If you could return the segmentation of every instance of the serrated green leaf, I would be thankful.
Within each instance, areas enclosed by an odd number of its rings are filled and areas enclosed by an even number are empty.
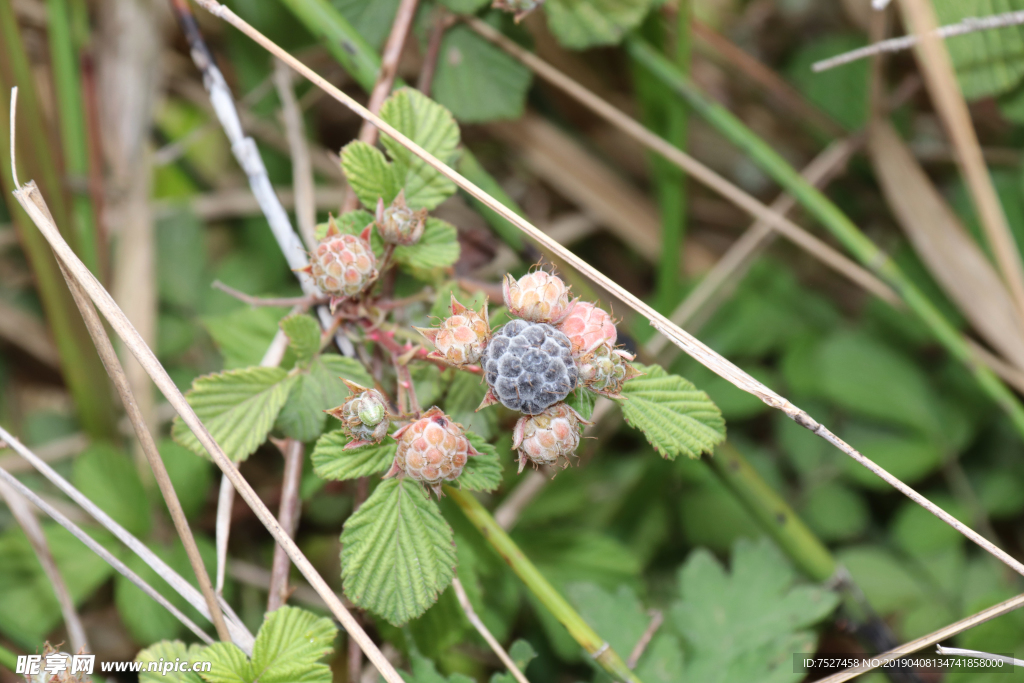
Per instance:
[[[166,675],[161,671],[147,671],[146,666],[151,662],[175,662],[179,660],[193,663],[206,661],[205,648],[198,644],[187,645],[179,640],[158,642],[138,653],[135,660],[144,664],[143,670],[139,674],[139,683],[203,683],[203,679],[196,673],[191,672],[169,671]]]
[[[260,307],[254,308],[244,307],[223,315],[202,317],[201,322],[213,339],[224,360],[225,370],[251,366],[259,363],[278,329],[279,320],[287,313],[286,309],[274,307]]]
[[[251,664],[243,651],[232,643],[224,642],[218,642],[209,646],[202,652],[211,664],[211,671],[200,674],[206,683],[252,683],[254,677]]]
[[[439,103],[448,108],[457,119],[464,123],[518,118],[522,115],[531,79],[531,72],[508,54],[465,26],[455,26],[446,32],[440,48],[432,93]]]
[[[627,399],[619,401],[626,421],[632,426],[642,431],[655,450],[665,458],[672,459],[682,454],[692,458],[699,458],[702,453],[710,453],[714,447],[725,439],[725,424],[720,411],[705,393],[684,378],[666,373],[660,366],[633,364],[643,375],[626,382],[622,393]]]
[[[464,488],[475,491],[492,491],[500,486],[502,479],[502,466],[496,448],[479,435],[468,431],[466,435],[471,444],[481,455],[469,457],[465,467],[457,482]]]
[[[281,321],[280,326],[282,330],[289,339],[289,345],[299,363],[306,363],[319,351],[320,343],[320,327],[317,321],[307,314],[297,314],[288,317]]]
[[[210,646],[201,653],[212,663],[212,671],[200,675],[209,683],[331,683],[330,667],[319,660],[332,653],[337,630],[331,620],[295,607],[284,606],[267,614],[255,640],[251,662],[235,644],[220,642]]]
[[[452,161],[460,140],[459,128],[450,112],[418,91],[406,87],[396,91],[383,103],[380,112],[382,118],[423,148],[445,163]],[[407,202],[410,207],[433,209],[456,191],[456,185],[436,171],[391,137],[381,134],[381,142],[391,158],[396,186],[404,188]]]
[[[685,680],[718,681],[757,680],[784,683],[799,681],[803,675],[792,671],[792,652],[814,652],[815,635],[805,630],[827,616],[839,602],[834,592],[811,586],[795,586],[795,573],[771,542],[763,538],[759,542],[739,541],[734,545],[731,573],[727,573],[709,551],[702,549],[692,552],[679,573],[681,600],[670,612],[672,621],[689,645]]]
[[[946,44],[957,72],[958,80],[965,97],[971,100],[1005,92],[1019,84],[1024,74],[1024,29],[1020,26],[1009,26],[1001,28],[970,33],[947,40]],[[967,18],[982,17],[1003,13],[1024,10],[1024,0],[935,0],[934,5],[940,25],[957,23]]]
[[[364,386],[372,386],[372,380],[358,361],[335,354],[326,354],[315,358],[306,371],[299,374],[285,404],[277,417],[275,428],[280,429],[286,436],[305,442],[318,438],[325,428],[328,417],[323,411],[339,406],[350,393],[340,378],[344,378]]]
[[[565,587],[566,596],[587,623],[599,633],[609,643],[610,647],[618,652],[629,652],[644,633],[650,621],[642,605],[632,589],[626,585],[620,585],[615,592],[607,591],[592,583],[575,583]]]
[[[460,249],[456,228],[448,222],[432,217],[427,217],[424,233],[419,242],[413,245],[395,247],[394,257],[397,262],[410,267],[426,270],[449,267],[459,259]]]
[[[244,369],[227,371],[197,378],[186,396],[190,404],[216,441],[232,461],[241,462],[257,449],[266,439],[297,377],[279,368],[252,367]],[[210,457],[191,431],[180,418],[176,416],[172,429],[172,439],[203,457]]]
[[[330,619],[318,616],[308,611],[293,607],[284,606],[268,614],[258,633],[253,647],[252,668],[256,681],[263,683],[289,683],[297,681],[331,683],[330,667],[319,660],[333,652],[333,643],[337,630]]]
[[[318,440],[311,456],[315,474],[323,479],[346,480],[387,472],[394,460],[397,443],[389,437],[379,444],[364,446],[346,451],[343,447],[350,442],[350,438],[341,431],[333,431],[325,434]]]
[[[372,208],[376,206],[378,198],[383,198],[386,203],[390,203],[398,194],[400,187],[398,176],[381,151],[359,140],[347,144],[341,151],[341,165],[349,184],[365,207]]]
[[[618,43],[624,36],[626,32],[638,25],[646,14],[651,3],[646,0],[547,0],[544,5],[548,20],[548,27],[562,45],[568,48],[579,50],[598,45],[606,45]]]
[[[453,541],[453,533],[434,502],[420,483],[404,478],[386,480],[379,485],[367,501],[347,520],[341,536],[342,550],[342,577],[345,594],[357,605],[373,612],[396,626],[403,624],[425,612],[451,582],[457,561]]]
[[[476,411],[487,392],[488,387],[479,376],[466,372],[456,372],[445,399],[445,412],[455,421],[459,423],[470,432],[480,435],[484,440],[488,439],[493,435],[497,422],[497,415],[495,411]]]

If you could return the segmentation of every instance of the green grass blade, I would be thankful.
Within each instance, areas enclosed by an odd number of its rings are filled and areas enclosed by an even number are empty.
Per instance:
[[[65,170],[68,177],[85,182],[89,171],[88,147],[85,112],[81,88],[77,43],[72,37],[71,19],[67,0],[47,0],[50,51]],[[88,194],[75,190],[71,202],[73,225],[79,244],[79,255],[93,273],[99,275],[99,249],[91,199]]]
[[[0,177],[4,197],[35,279],[36,288],[59,353],[63,375],[74,400],[82,428],[94,438],[112,438],[116,436],[116,414],[108,379],[52,253],[45,240],[10,194],[13,190],[13,179],[11,175],[9,117],[0,117]],[[36,179],[54,217],[61,225],[66,226],[67,220],[54,156],[47,137],[27,58],[11,4],[0,1],[0,105],[5,113],[9,110],[11,86],[19,85],[18,140],[18,172],[21,180]]]

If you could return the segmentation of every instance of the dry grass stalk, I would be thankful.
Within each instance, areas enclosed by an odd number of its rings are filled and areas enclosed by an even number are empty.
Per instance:
[[[900,5],[906,21],[918,38],[918,62],[937,110],[956,151],[958,161],[976,210],[1000,272],[1014,301],[1020,321],[1024,321],[1024,266],[984,160],[968,108],[958,84],[950,56],[943,40],[935,35],[937,24],[934,9],[927,0],[901,0]]]
[[[218,636],[222,641],[231,642],[231,637],[194,537],[168,473],[124,369],[100,319],[85,293],[61,265],[62,272],[103,364],[121,400],[138,439],[139,445],[165,502],[207,605]],[[150,389],[147,381],[146,390]]]
[[[716,263],[712,269],[670,315],[670,319],[683,328],[702,310],[706,319],[708,304],[714,299],[721,300],[723,290],[727,285],[735,287],[755,258],[775,237],[773,226],[759,219],[740,237]],[[819,187],[824,185],[843,169],[851,156],[861,147],[863,140],[859,138],[848,138],[833,143],[819,154],[801,173],[811,183]],[[771,208],[781,214],[789,213],[797,203],[791,195],[782,194],[772,203]],[[659,356],[666,347],[667,341],[662,335],[651,339],[645,347],[646,352],[652,356]]]
[[[897,658],[920,651],[995,618],[1024,607],[1024,594],[1021,594],[951,624],[943,628],[904,644],[887,652],[871,658],[873,665],[851,668],[817,680],[813,683],[841,683],[852,679],[880,667]]]
[[[819,72],[868,57],[905,50],[919,44],[919,35],[912,34],[882,41],[817,62],[812,65],[813,71]],[[944,39],[976,32],[1024,24],[1024,11],[1016,11],[981,17],[968,17],[958,23],[943,26],[930,32],[933,36]]]
[[[30,507],[25,497],[4,480],[0,480],[0,498],[5,501],[9,509],[28,539],[48,579],[56,597],[67,629],[73,653],[91,651],[85,631],[69,591],[50,549],[41,525]]]
[[[259,214],[263,210],[249,188],[226,188],[208,193],[201,193],[194,195],[184,203],[179,200],[160,200],[154,203],[154,213],[159,218],[178,212],[184,206],[202,221],[213,221]],[[314,210],[334,210],[343,200],[345,189],[340,187],[330,187],[320,186],[314,188],[312,206]],[[284,207],[289,210],[296,207],[296,195],[292,188],[275,187],[275,191]]]
[[[797,423],[830,443],[1018,573],[1024,575],[1024,565],[853,448],[801,409],[677,326],[650,306],[577,256],[418,145],[406,136],[296,59],[216,0],[199,0],[199,4],[216,16],[230,23],[358,115],[369,121],[440,173],[562,259],[568,264],[649,320],[652,326],[696,360],[739,388],[755,396],[771,407],[782,411]],[[688,156],[670,146],[689,167],[687,171],[720,189],[747,209],[780,227],[786,220]],[[626,117],[629,122],[644,131],[643,127]],[[602,109],[610,108],[606,103],[598,102]]]
[[[42,202],[35,184],[31,182],[23,186],[14,181],[18,188],[13,194],[50,244],[58,259],[87,293],[121,339],[146,370],[161,391],[178,412],[220,469],[227,475],[235,488],[278,543],[283,545],[291,560],[328,604],[332,613],[352,638],[356,641],[389,683],[402,683],[401,677],[329,587],[291,538],[286,535],[273,515],[215,441],[149,347],[139,335],[109,294],[72,251],[41,207]]]
[[[203,642],[210,644],[214,641],[192,621],[110,552],[55,508],[5,470],[0,467],[0,483],[30,501],[87,546],[91,550],[167,610],[199,638]],[[13,446],[12,437],[0,428],[0,432],[5,441]]]
[[[530,683],[519,669],[506,651],[492,634],[476,613],[458,577],[454,577],[452,584],[456,596],[467,618],[477,631],[481,635],[518,683]]]
[[[869,138],[869,152],[880,184],[888,204],[918,253],[938,282],[972,324],[992,346],[1019,369],[1024,369],[1024,325],[1003,282],[982,251],[968,233],[895,130],[887,121],[877,121],[872,125]]]
[[[484,22],[469,18],[466,23],[482,36],[500,47],[536,73],[648,148],[684,170],[691,176],[751,215],[770,224],[781,234],[813,254],[828,265],[884,300],[895,305],[898,300],[882,281],[787,218],[781,215],[692,157],[649,130],[640,123],[539,58],[508,39]]]
[[[296,218],[301,236],[307,248],[311,250],[315,247],[316,211],[314,200],[314,182],[312,164],[302,114],[293,90],[293,72],[278,60],[274,68],[274,81],[282,109],[282,117],[285,127],[290,153],[292,168]]]

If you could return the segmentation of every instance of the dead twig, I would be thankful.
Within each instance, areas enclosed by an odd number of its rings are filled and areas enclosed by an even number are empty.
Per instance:
[[[93,538],[47,502],[5,470],[0,467],[0,482],[31,502],[86,545],[91,550],[172,614],[204,643],[211,644],[215,641],[165,598]],[[10,443],[10,436],[0,428],[4,439]]]
[[[438,61],[440,50],[446,30],[452,25],[454,18],[447,12],[443,6],[439,5],[435,8],[435,16],[428,43],[426,52],[417,83],[417,89],[429,96]]]
[[[643,654],[656,632],[663,622],[663,613],[659,610],[650,610],[651,621],[637,642],[630,654],[627,660],[627,667],[631,669],[635,668],[640,658]]]
[[[9,509],[28,539],[50,583],[58,602],[70,639],[72,652],[86,652],[91,650],[81,621],[70,593],[57,565],[39,521],[28,505],[28,501],[4,479],[0,481],[0,498],[6,502]]]
[[[236,299],[253,307],[299,307],[304,310],[317,303],[320,299],[314,299],[309,296],[295,297],[261,297],[253,296],[229,286],[218,280],[211,283],[211,287],[221,291]]]
[[[464,588],[459,578],[455,577],[451,583],[459,602],[467,618],[477,631],[481,635],[518,683],[530,683],[501,645],[478,616],[469,600]]]
[[[279,506],[278,520],[285,533],[294,538],[301,512],[301,500],[299,496],[303,461],[304,445],[301,441],[289,439],[278,445],[284,457],[284,469],[281,498]],[[289,594],[288,585],[288,577],[291,564],[283,548],[277,544],[273,557],[267,612],[274,611],[286,602]]]
[[[302,113],[296,100],[293,88],[293,72],[277,59],[274,70],[274,81],[282,107],[282,117],[290,150],[295,200],[295,210],[299,231],[308,250],[314,249],[317,241],[315,236],[316,222],[316,208],[314,202],[314,183],[312,166]]]
[[[917,33],[885,40],[826,59],[815,62],[812,66],[812,71],[821,72],[855,61],[883,53],[892,53],[912,48],[920,42],[920,37]],[[937,38],[945,39],[975,32],[1024,24],[1024,10],[979,17],[968,17],[955,24],[946,25],[931,31],[931,35]]]

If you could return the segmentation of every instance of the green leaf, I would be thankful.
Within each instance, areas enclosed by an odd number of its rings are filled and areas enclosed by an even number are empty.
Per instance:
[[[443,162],[452,163],[460,138],[459,128],[449,111],[417,91],[407,87],[396,91],[382,104],[380,116],[399,131]],[[391,158],[396,187],[404,188],[407,202],[411,207],[433,209],[456,191],[456,185],[436,171],[395,140],[387,135],[381,135],[381,142]]]
[[[401,186],[394,170],[381,151],[359,140],[347,144],[341,151],[341,165],[350,186],[356,193],[363,205],[371,209],[375,207],[378,199],[383,198],[386,203],[390,203],[397,195]]]
[[[62,621],[61,612],[50,581],[40,565],[34,550],[20,528],[16,526],[0,535],[0,614],[0,631],[12,641],[26,650],[34,652],[53,629]],[[75,604],[80,605],[108,580],[114,569],[64,529],[55,524],[43,523],[43,530],[54,559]],[[89,534],[114,553],[119,552],[119,545],[113,537],[102,531]]]
[[[296,314],[283,319],[279,325],[289,340],[289,344],[299,363],[303,364],[309,361],[320,349],[320,327],[317,321],[309,315],[301,314]]]
[[[452,531],[422,485],[409,479],[390,479],[381,483],[366,502],[348,519],[341,535],[342,576],[345,594],[357,605],[373,612],[397,627],[424,613],[453,579],[456,562]]]
[[[202,645],[196,644],[187,645],[179,640],[165,640],[157,643],[139,652],[134,660],[144,664],[166,662],[175,662],[179,660],[193,663],[206,661],[205,649]],[[191,672],[169,671],[166,675],[162,672],[144,670],[139,673],[139,683],[203,683],[203,679],[196,673]]]
[[[413,245],[395,247],[394,256],[396,262],[414,268],[428,270],[450,267],[459,259],[460,249],[456,228],[448,222],[429,216],[426,221],[424,233],[419,242]]]
[[[286,309],[274,307],[243,307],[224,315],[203,317],[201,320],[224,359],[224,368],[229,369],[257,365],[261,360],[278,329],[278,324],[282,317],[287,313]]]
[[[728,574],[709,551],[702,549],[692,552],[679,573],[681,600],[670,612],[672,621],[690,646],[685,680],[716,681],[758,680],[782,683],[799,681],[803,675],[792,671],[792,652],[814,652],[815,634],[805,630],[831,613],[839,602],[835,593],[816,587],[795,585],[795,574],[777,549],[766,538],[757,542],[738,541],[732,550],[732,572]]]
[[[209,683],[329,683],[332,679],[330,667],[319,660],[333,652],[333,642],[338,632],[331,620],[298,608],[285,606],[267,614],[256,637],[251,662],[235,644],[220,642],[210,646],[202,652],[212,663],[212,671],[201,675]]]
[[[872,337],[861,333],[840,332],[827,339],[818,350],[814,361],[817,374],[816,393],[857,414],[887,423],[911,427],[931,434],[939,429],[938,411],[932,390],[925,375],[911,359]]]
[[[684,378],[666,373],[660,366],[633,364],[643,375],[626,382],[622,393],[627,399],[620,402],[625,419],[632,426],[642,431],[655,450],[665,458],[672,459],[681,454],[698,459],[702,453],[710,453],[714,447],[725,439],[725,424],[720,412],[704,391],[697,390],[695,386]]]
[[[205,505],[209,488],[213,481],[213,473],[209,462],[200,458],[196,458],[192,452],[169,439],[162,439],[157,445],[159,454],[165,465],[170,479],[186,517],[191,518],[198,514]]]
[[[809,41],[799,47],[787,65],[786,75],[810,101],[848,130],[856,130],[866,122],[868,114],[868,89],[870,64],[868,60],[862,60],[823,72],[814,72],[811,67],[814,62],[864,46],[865,42],[861,35],[847,34],[829,34],[823,37]]]
[[[647,0],[547,0],[544,5],[548,21],[548,27],[562,45],[571,49],[579,50],[594,46],[614,44],[622,40],[626,32],[637,26],[646,14],[651,3]]]
[[[965,97],[971,100],[1004,92],[1019,84],[1024,74],[1024,30],[1020,25],[970,33],[945,41],[956,70],[959,83]],[[1020,0],[935,0],[934,4],[937,17],[940,25],[956,23],[966,18],[981,17],[1007,12],[1024,10],[1024,2]]]
[[[288,396],[296,377],[279,368],[252,367],[244,369],[227,371],[197,378],[186,396],[197,415],[229,458],[235,462],[242,462],[264,442]],[[172,439],[200,455],[210,457],[191,431],[180,418],[176,416],[172,429]]]
[[[517,119],[522,115],[532,72],[506,53],[465,26],[455,26],[446,32],[440,48],[432,93],[439,103],[447,107],[460,122],[473,123],[501,119]]]
[[[160,301],[189,309],[195,309],[199,304],[203,295],[204,275],[207,253],[204,244],[204,223],[189,209],[177,211],[157,221],[155,228],[156,250],[156,274]]]
[[[870,522],[870,511],[864,498],[857,492],[838,482],[830,481],[814,487],[809,492],[800,511],[801,516],[815,533],[825,541],[847,541],[863,533]]]
[[[346,480],[387,472],[394,460],[397,445],[393,438],[387,438],[379,444],[364,446],[349,450],[343,450],[351,439],[341,431],[333,431],[325,434],[318,440],[311,457],[315,473],[323,479]]]
[[[474,680],[462,674],[456,673],[447,678],[438,672],[434,661],[414,652],[410,657],[411,672],[402,674],[404,680],[408,683],[474,683]]]
[[[288,437],[307,442],[315,440],[324,431],[328,418],[324,411],[342,404],[349,392],[341,377],[365,386],[372,386],[372,380],[358,361],[335,354],[326,354],[314,359],[307,370],[299,374],[285,404],[278,415],[275,426]]]
[[[488,3],[491,0],[441,0],[441,4],[456,13],[463,14],[473,14]]]
[[[466,372],[456,372],[445,399],[445,404],[446,413],[456,422],[460,423],[468,431],[482,436],[484,440],[491,438],[494,432],[497,422],[497,415],[495,411],[476,411],[487,392],[488,387],[479,376]]]
[[[956,530],[914,502],[906,501],[900,507],[892,521],[891,532],[896,544],[911,555],[923,558],[950,547],[960,546],[965,538]],[[969,524],[972,519],[956,501],[941,493],[933,493],[927,497],[942,509],[962,521]]]
[[[517,639],[508,649],[508,655],[519,670],[525,674],[525,672],[530,662],[537,657],[537,652],[528,641],[521,639]],[[493,675],[489,683],[516,683],[515,677],[509,672],[500,672]]]
[[[392,27],[400,0],[374,0],[370,2],[363,0],[331,0],[331,3],[368,43],[376,50],[380,50]]]
[[[98,442],[91,445],[75,459],[72,480],[75,486],[115,520],[135,536],[144,536],[148,534],[151,524],[149,501],[134,462],[127,454],[103,442]]]
[[[466,435],[472,445],[481,455],[469,457],[463,471],[457,482],[464,488],[475,491],[493,491],[501,485],[502,477],[502,466],[495,447],[487,442],[483,437],[468,431]]]
[[[589,420],[593,412],[595,401],[595,394],[584,387],[580,385],[567,397],[566,403],[580,414],[584,419]]]
[[[294,681],[331,683],[330,667],[319,660],[332,653],[337,630],[330,619],[294,607],[284,606],[268,614],[256,637],[253,650],[252,669],[255,676],[254,680],[263,683],[289,683]]]

